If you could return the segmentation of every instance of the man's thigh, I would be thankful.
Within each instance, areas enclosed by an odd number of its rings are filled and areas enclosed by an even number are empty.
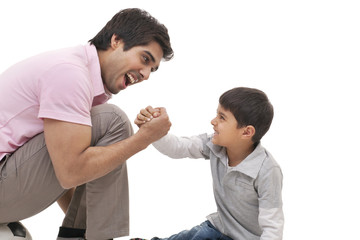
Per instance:
[[[6,160],[0,165],[0,223],[16,221],[30,217],[40,212],[49,206],[59,198],[65,191],[60,185],[57,179],[46,147],[43,133],[37,135],[26,143],[11,155],[7,156]]]
[[[128,178],[126,164],[125,162],[111,172],[104,176],[87,183],[77,188],[66,215],[62,227],[86,229],[86,236],[90,239],[94,239],[113,238],[128,235],[129,229],[129,209]],[[127,116],[121,109],[114,105],[110,104],[102,104],[92,108],[91,112],[92,122],[92,133],[91,146],[106,146],[123,140],[129,137],[134,133],[130,122]]]

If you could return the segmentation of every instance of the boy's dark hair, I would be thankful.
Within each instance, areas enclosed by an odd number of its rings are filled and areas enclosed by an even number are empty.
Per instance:
[[[117,35],[117,39],[121,39],[124,43],[124,52],[135,46],[143,46],[148,44],[152,41],[156,41],[161,46],[163,53],[163,59],[166,61],[170,60],[174,54],[171,46],[167,28],[147,12],[137,8],[130,8],[122,10],[113,16],[113,17],[95,37],[88,41],[92,44],[99,50],[107,50],[110,46],[113,34]]]
[[[251,140],[255,143],[253,144],[258,144],[262,138],[269,129],[272,122],[273,117],[274,113],[273,107],[265,93],[258,89],[242,87],[238,87],[227,91],[220,96],[219,101],[220,105],[226,110],[230,111],[234,116],[238,123],[239,128],[246,126],[251,125],[255,128],[255,133]]]

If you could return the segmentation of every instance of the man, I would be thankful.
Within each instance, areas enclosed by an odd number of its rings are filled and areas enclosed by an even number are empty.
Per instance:
[[[6,70],[0,77],[0,223],[15,222],[38,213],[56,201],[67,214],[59,231],[58,239],[108,239],[129,235],[129,222],[128,189],[126,160],[166,134],[171,125],[164,108],[160,117],[151,121],[134,134],[129,120],[124,112],[114,105],[105,104],[112,94],[116,94],[132,85],[148,79],[151,72],[156,71],[162,59],[170,60],[173,55],[167,29],[145,11],[138,9],[125,9],[116,14],[96,36],[89,41],[89,45],[75,47],[42,54],[23,61]]]

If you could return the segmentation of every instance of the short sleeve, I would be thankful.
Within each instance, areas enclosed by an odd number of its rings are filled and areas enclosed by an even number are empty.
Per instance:
[[[84,68],[70,64],[60,64],[53,67],[41,76],[39,80],[39,113],[38,118],[49,118],[64,121],[82,124],[91,126],[90,110],[92,105],[93,91],[88,72]]]

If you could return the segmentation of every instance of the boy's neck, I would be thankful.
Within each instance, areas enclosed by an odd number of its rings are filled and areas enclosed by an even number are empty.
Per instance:
[[[227,148],[227,153],[229,165],[230,167],[234,167],[241,163],[246,157],[252,153],[255,147],[254,144],[250,143],[252,144],[246,144],[236,148],[232,149]]]

